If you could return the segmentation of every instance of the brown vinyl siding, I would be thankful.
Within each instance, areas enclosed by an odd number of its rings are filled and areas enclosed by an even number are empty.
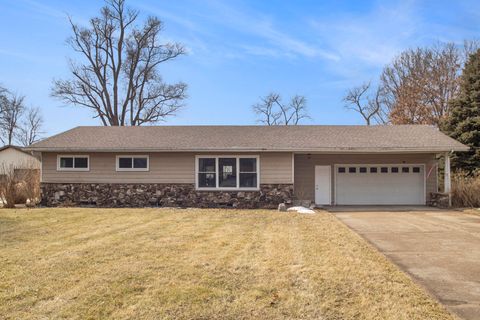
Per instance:
[[[90,171],[57,171],[57,153],[42,153],[42,181],[47,183],[49,182],[78,183],[169,183],[178,184],[195,182],[195,155],[208,154],[206,153],[179,153],[123,153],[125,155],[149,155],[149,171],[145,172],[139,171],[126,171],[116,172],[116,156],[122,153],[66,153],[64,154],[77,155],[85,154],[90,156]],[[260,159],[260,184],[292,183],[292,158],[291,153],[259,153]],[[223,152],[221,155],[229,155]]]
[[[315,178],[315,165],[330,165],[332,168],[332,184],[331,188],[332,192],[332,204],[334,200],[334,164],[399,164],[404,163],[409,164],[425,164],[425,168],[426,176],[430,172],[426,182],[426,188],[427,200],[430,193],[437,191],[437,179],[436,160],[434,154],[314,154],[310,155],[304,154],[296,154],[294,162],[294,177],[295,195],[304,200],[315,200],[314,190]]]
[[[288,183],[293,183],[292,172],[292,153],[262,153],[260,162],[261,178],[261,183],[277,184]]]

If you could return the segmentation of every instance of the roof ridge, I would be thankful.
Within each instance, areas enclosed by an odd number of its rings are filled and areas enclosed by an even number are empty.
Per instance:
[[[379,128],[406,127],[428,127],[437,129],[439,128],[433,125],[423,124],[400,124],[390,125],[392,124],[384,125],[379,124],[377,125],[367,125],[349,124],[345,125],[337,124],[320,124],[314,125],[310,124],[288,125],[239,125],[235,124],[229,125],[230,124],[222,125],[215,124],[213,125],[206,125],[157,125],[135,126],[111,126],[95,125],[77,126],[73,128],[63,132],[63,133],[79,128],[157,128],[162,127],[169,128],[176,127],[180,128],[185,127],[244,127],[269,128],[278,128],[313,127],[346,127]]]

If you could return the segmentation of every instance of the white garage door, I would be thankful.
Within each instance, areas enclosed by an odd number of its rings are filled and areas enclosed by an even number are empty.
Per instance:
[[[410,165],[402,164],[400,165],[336,165],[335,170],[336,192],[336,203],[339,205],[421,205],[425,204],[425,190],[424,165]]]

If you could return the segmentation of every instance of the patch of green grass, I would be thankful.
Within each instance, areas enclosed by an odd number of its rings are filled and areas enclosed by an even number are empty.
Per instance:
[[[383,256],[329,214],[303,215],[263,210],[141,209],[100,209],[60,208],[58,209],[0,210],[0,318],[11,319],[65,318],[168,319],[452,319],[451,315]]]

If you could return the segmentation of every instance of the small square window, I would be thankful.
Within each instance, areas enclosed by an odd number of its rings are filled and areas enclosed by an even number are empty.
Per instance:
[[[399,172],[399,168],[397,167],[391,167],[391,172],[394,173],[398,173]]]
[[[118,167],[123,169],[124,168],[132,168],[132,158],[119,158]]]
[[[370,169],[370,173],[377,173],[378,172],[377,169],[378,171],[377,167],[371,167]]]
[[[360,173],[366,173],[367,172],[367,168],[365,167],[360,167],[359,170]]]
[[[133,168],[144,169],[146,169],[148,166],[148,161],[146,157],[140,157],[136,158],[133,158]]]
[[[241,158],[239,159],[240,165],[240,172],[256,172],[256,158]]]
[[[420,173],[420,167],[413,167],[412,170],[413,173]]]
[[[409,173],[410,170],[409,169],[411,168],[407,167],[402,167],[402,173]]]
[[[345,173],[346,172],[346,168],[344,167],[339,167],[338,169],[338,173]]]
[[[356,167],[349,167],[349,173],[356,173]]]
[[[200,158],[199,161],[199,167],[198,171],[201,172],[215,172],[215,165],[216,161],[215,158]]]
[[[74,168],[73,163],[74,165],[74,158],[72,157],[63,157],[61,158],[60,159],[60,167],[63,168]]]
[[[388,167],[381,167],[381,173],[388,173]]]
[[[88,168],[88,158],[84,157],[75,157],[74,160],[74,167],[77,168]]]

